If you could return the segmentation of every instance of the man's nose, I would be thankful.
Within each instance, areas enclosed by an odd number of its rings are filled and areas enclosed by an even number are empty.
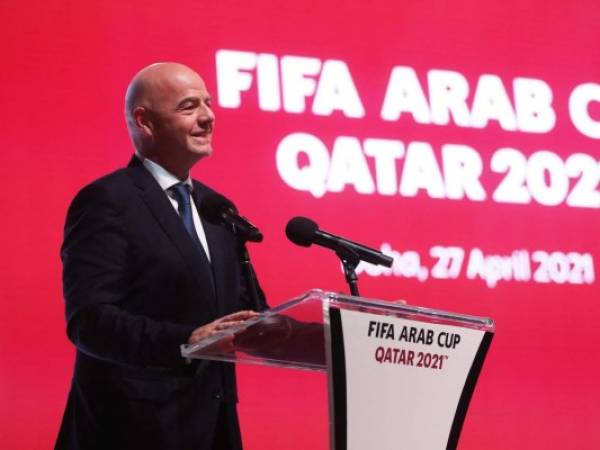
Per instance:
[[[206,105],[205,105],[201,108],[201,112],[198,117],[198,120],[203,122],[207,121],[214,122],[215,118],[214,112],[212,110],[210,106]]]

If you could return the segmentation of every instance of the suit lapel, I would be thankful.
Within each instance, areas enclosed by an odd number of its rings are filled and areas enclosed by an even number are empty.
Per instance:
[[[189,235],[181,219],[160,186],[143,166],[140,160],[134,157],[128,166],[128,171],[139,190],[140,197],[148,207],[154,217],[182,256],[194,278],[202,290],[210,292],[206,304],[216,316],[215,301],[216,294],[212,270],[203,252],[198,248]]]

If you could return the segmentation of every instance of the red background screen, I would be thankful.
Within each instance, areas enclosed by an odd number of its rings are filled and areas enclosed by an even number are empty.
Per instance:
[[[323,229],[395,254],[395,268],[383,273],[363,267],[359,276],[362,295],[373,298],[405,299],[412,304],[495,318],[498,330],[473,397],[458,447],[462,449],[599,449],[599,286],[600,68],[599,34],[600,4],[592,1],[562,2],[543,0],[492,2],[473,1],[267,2],[130,1],[126,2],[6,1],[2,3],[1,51],[0,176],[4,187],[0,206],[3,256],[0,260],[0,447],[6,449],[50,449],[56,436],[70,383],[74,351],[65,334],[59,253],[66,208],[79,188],[98,177],[125,165],[133,153],[123,118],[123,96],[129,80],[141,68],[156,61],[180,61],[202,74],[213,96],[216,119],[213,155],[196,166],[192,175],[228,196],[265,234],[264,242],[250,247],[255,266],[272,307],[313,287],[347,292],[343,277],[334,253],[318,248],[303,249],[290,243],[283,233],[288,219],[299,214],[313,218]],[[240,412],[245,448],[325,449],[328,445],[327,385],[324,374],[239,366]]]

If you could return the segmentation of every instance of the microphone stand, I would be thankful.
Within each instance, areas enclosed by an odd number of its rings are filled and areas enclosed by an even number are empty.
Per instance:
[[[247,250],[245,241],[241,240],[238,241],[239,247],[240,263],[242,267],[243,274],[246,286],[251,300],[254,305],[256,311],[259,311],[263,309],[263,305],[260,299],[256,277],[254,270],[251,264],[249,252]]]
[[[352,296],[359,296],[358,279],[355,270],[360,261],[358,253],[348,246],[340,244],[336,249],[336,253],[342,263],[346,280],[349,286],[350,290]]]

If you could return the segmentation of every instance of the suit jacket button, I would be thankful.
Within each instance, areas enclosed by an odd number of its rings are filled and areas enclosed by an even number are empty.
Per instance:
[[[222,393],[215,393],[214,396],[215,399],[219,400],[223,399],[223,397]]]

